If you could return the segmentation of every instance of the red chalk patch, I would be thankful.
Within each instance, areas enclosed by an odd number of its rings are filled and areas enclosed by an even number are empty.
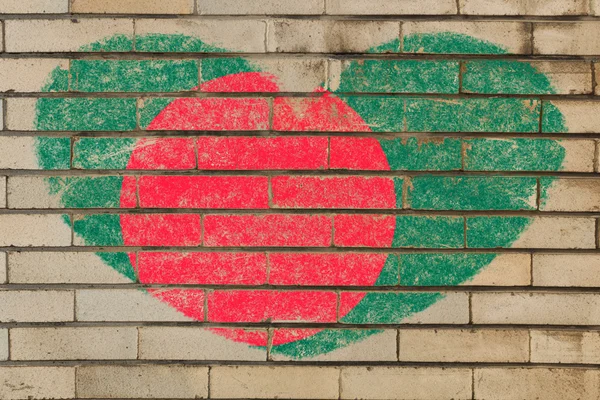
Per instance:
[[[266,246],[273,247],[327,247],[331,245],[332,224],[331,217],[319,215],[288,215],[275,214],[271,215],[207,215],[204,219],[204,227],[205,245],[218,247],[229,246],[260,247]]]
[[[257,137],[214,137],[206,136],[199,138],[197,142],[198,154],[198,168],[202,170],[313,170],[326,169],[328,165],[328,137],[275,137],[271,138]]]
[[[365,209],[393,209],[396,205],[396,197],[393,180],[389,178],[377,177],[314,177],[278,176],[271,179],[274,207],[285,208]]]
[[[291,208],[395,208],[396,200],[393,182],[390,178],[278,176],[271,179],[272,204],[269,204],[269,178],[257,176],[161,176],[125,177],[121,199],[122,207],[137,207],[149,208],[266,209],[270,207]],[[121,215],[124,245],[136,246],[283,247],[329,247],[335,239],[336,245],[386,247],[391,245],[395,223],[394,218],[371,216],[335,216],[335,237],[333,217],[328,215],[282,214],[201,215],[176,214]],[[197,157],[192,138],[164,138],[139,140],[126,168],[141,170],[307,170],[329,169],[386,170],[389,166],[377,141],[370,138],[330,138],[315,136],[246,137],[240,136],[221,137],[203,136],[196,140]],[[346,299],[339,313],[336,292],[308,290],[217,290],[209,293],[207,299],[208,310],[204,309],[205,292],[195,289],[149,290],[151,294],[192,318],[202,321],[206,312],[211,322],[336,322],[361,300],[363,294],[357,294],[352,302]],[[140,282],[148,284],[176,284],[263,285],[267,280],[267,261],[265,253],[169,252],[140,252],[136,263]],[[385,263],[387,256],[379,254],[336,254],[272,253],[270,257],[270,284],[279,285],[319,286],[374,285]],[[187,98],[175,100],[162,110],[149,126],[149,130],[174,130],[245,131],[269,129],[269,101],[263,98]],[[274,100],[273,129],[283,131],[370,132],[369,128],[359,115],[341,99],[321,89],[322,96],[313,98],[278,98]],[[243,73],[220,78],[203,84],[198,90],[204,92],[278,92],[274,77],[259,73]],[[266,332],[237,329],[212,329],[217,333],[232,340],[260,346],[266,346]],[[271,339],[274,345],[292,342],[317,333],[317,329],[277,330]],[[134,266],[136,260],[133,252],[130,257]]]
[[[222,176],[144,176],[139,179],[139,189],[140,207],[145,208],[176,208],[249,209],[264,209],[269,208],[268,193],[268,178],[247,176],[238,177]]]
[[[211,252],[201,253],[197,252],[191,253],[165,252],[140,252],[138,256],[138,276],[141,283],[148,284],[180,284],[241,285],[261,285],[266,283],[267,277],[267,256],[263,253],[215,253]]]

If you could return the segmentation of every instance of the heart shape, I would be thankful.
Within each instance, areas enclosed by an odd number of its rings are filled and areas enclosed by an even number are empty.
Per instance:
[[[400,80],[397,66],[370,60],[348,62],[340,75],[338,88],[332,92],[317,87],[318,96],[305,99],[276,97],[273,127],[277,131],[350,132],[393,132],[409,123],[410,131],[460,131],[460,125],[475,131],[483,118],[477,112],[434,124],[418,116],[437,111],[437,100],[408,99],[401,102],[364,102],[360,96],[347,96],[342,93],[393,93],[400,81],[415,92],[427,92],[422,76],[412,70],[409,60]],[[397,255],[350,253],[342,254],[273,253],[269,256],[282,268],[271,271],[270,283],[281,285],[341,286],[345,285],[382,286],[397,285],[397,270],[406,286],[447,286],[465,283],[493,261],[495,253],[467,253],[413,254],[400,268]],[[198,147],[198,169],[213,170],[292,169],[305,170],[326,167],[319,158],[319,137],[295,136],[272,138],[216,137],[204,136],[194,142],[188,138],[116,139],[116,150],[120,155],[114,169],[147,170],[182,170],[195,168],[194,146]],[[152,176],[120,178],[110,196],[122,208],[136,207],[136,189],[142,208],[202,208],[269,209],[268,199],[255,191],[268,182],[256,176]],[[256,285],[266,282],[263,254],[139,252],[137,260],[134,253],[97,253],[109,265],[130,278],[149,284],[227,284]],[[148,130],[268,130],[269,106],[263,99],[232,98],[146,99],[139,121]],[[148,215],[124,214],[120,217],[106,213],[75,222],[74,230],[88,245],[165,246],[195,246],[200,244],[200,216],[191,214]],[[273,292],[267,290],[215,291],[209,296],[209,319],[216,322],[311,320],[317,322],[335,322],[336,312],[326,308],[332,293],[303,291]],[[343,247],[461,247],[442,238],[406,237],[418,225],[422,231],[454,229],[450,219],[425,221],[417,216],[391,217],[350,214],[335,216],[336,244]],[[327,137],[332,149],[328,167],[336,169],[375,171],[428,169],[410,158],[410,146],[429,153],[429,161],[435,162],[436,145],[418,142],[415,138],[403,139],[347,136]],[[398,323],[413,314],[425,310],[445,296],[440,293],[345,292],[340,296],[339,315],[341,323]],[[373,335],[379,330],[346,331],[323,329],[276,330],[272,338],[272,352],[298,358],[325,353]],[[219,59],[198,90],[205,92],[279,92],[277,77],[260,71],[244,59]],[[254,226],[262,236],[272,238],[272,246],[295,246],[271,232],[259,217],[212,215],[204,221],[205,246],[254,246],[246,226]],[[273,200],[282,208],[349,208],[344,197],[333,198],[317,179],[296,180],[286,176],[272,179],[278,194]],[[345,185],[355,192],[368,194],[356,208],[391,209],[402,203],[403,181],[384,178],[343,177],[328,181],[328,186]],[[498,46],[462,35],[442,34],[409,38],[427,52],[442,52],[459,43],[474,52],[504,53]],[[191,289],[148,290],[151,294],[193,319],[204,320],[204,291]],[[306,217],[302,222],[276,213],[274,222],[296,233],[310,241],[299,246],[328,245],[317,238],[324,221]],[[522,82],[534,82],[537,92],[552,93],[548,79],[530,66],[498,60],[506,65],[507,75],[516,64],[523,70]],[[41,130],[56,130],[55,110],[66,105],[39,99],[37,127]],[[214,329],[217,334],[255,346],[267,346],[267,336],[241,330]],[[528,222],[518,219],[508,231],[499,223],[491,227],[508,246],[526,230]],[[564,158],[563,147],[550,144],[541,150],[552,154],[545,169],[558,171]],[[52,139],[38,139],[40,165],[52,169]],[[61,194],[65,207],[77,207],[72,191],[64,190],[65,182],[49,179],[51,190]],[[532,106],[519,100],[508,103],[509,110],[517,116]],[[306,196],[305,185],[321,190],[321,195]],[[483,115],[487,127],[494,127],[494,115]],[[377,53],[398,45],[393,42],[372,50]],[[243,151],[254,147],[259,157],[250,157]]]

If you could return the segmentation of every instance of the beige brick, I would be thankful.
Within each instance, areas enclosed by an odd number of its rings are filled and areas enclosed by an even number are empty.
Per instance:
[[[556,94],[589,94],[593,92],[592,83],[592,75],[591,64],[587,62],[571,62],[553,61],[551,62],[541,61],[530,63],[535,69],[546,76],[549,80]]]
[[[3,361],[8,359],[9,353],[9,346],[8,329],[0,329],[0,361]]]
[[[399,331],[399,355],[400,361],[430,362],[527,362],[529,357],[529,334],[527,330],[507,330],[485,329],[474,330],[460,329],[408,329]]]
[[[418,399],[422,400],[471,399],[471,381],[472,377],[471,370],[466,368],[430,368],[426,367],[416,368],[390,367],[348,367],[342,369],[341,380],[341,399],[404,399],[408,400]]]
[[[240,20],[178,19],[140,19],[136,21],[136,34],[139,43],[139,37],[151,34],[177,34],[196,37],[208,44],[232,51],[265,53],[265,40],[266,22],[258,20]]]
[[[75,368],[71,367],[4,367],[0,366],[0,398],[4,400],[56,399],[70,399],[75,398]]]
[[[552,16],[575,15],[585,15],[589,13],[589,4],[587,0],[505,0],[501,1],[493,0],[459,0],[461,13],[467,15],[511,15],[520,16],[527,15]]]
[[[545,22],[534,23],[533,38],[533,46],[534,54],[561,55],[593,55],[600,54],[600,42],[596,40],[589,40],[600,35],[600,22],[592,21],[588,22],[566,22],[562,23],[556,22],[543,23]]]
[[[5,136],[0,138],[0,169],[19,169],[36,170],[41,169],[36,152],[36,138],[28,136]]]
[[[596,157],[595,162],[594,168],[595,172],[600,173],[600,156],[598,157]],[[597,141],[596,142],[596,154],[600,154],[600,140],[599,140]]]
[[[6,125],[9,130],[18,131],[36,131],[35,121],[37,120],[37,99],[31,98],[11,98],[6,100]],[[25,159],[27,162],[31,159],[31,155],[27,154]]]
[[[466,281],[462,285],[468,286],[472,285],[477,286],[525,286],[531,283],[530,269],[531,265],[531,256],[528,254],[498,254],[489,265],[471,279]]]
[[[32,284],[43,283],[82,284],[100,283],[107,284],[130,283],[130,279],[110,268],[96,253],[86,252],[10,252],[9,257],[9,279],[11,283]]]
[[[226,0],[197,0],[197,7],[200,14],[209,15],[306,15],[316,15],[324,13],[324,4],[325,0],[307,0],[300,2],[292,0],[260,0],[248,1]]]
[[[596,331],[590,331],[586,332],[561,330],[563,331],[531,331],[531,361],[542,363],[565,363],[596,364],[600,364],[600,332]]]
[[[591,11],[593,15],[600,15],[600,1],[598,0],[591,0]]]
[[[13,20],[5,21],[5,44],[7,52],[73,52],[82,51],[83,47],[97,41],[101,41],[114,35],[124,35],[131,39],[133,34],[133,20],[121,19],[81,19],[79,20]]]
[[[0,302],[3,306],[0,310],[0,322],[62,322],[73,321],[74,295],[72,291],[50,291],[42,290],[0,291]]]
[[[157,0],[105,0],[101,1],[93,0],[72,0],[71,13],[93,13],[97,14],[101,13],[118,14],[193,14],[194,10],[194,0],[171,0],[167,1]]]
[[[44,87],[51,82],[51,73],[58,68],[67,71],[69,70],[69,64],[68,60],[60,59],[0,59],[0,91],[29,92],[41,92]]]
[[[590,218],[552,217],[536,217],[518,239],[513,243],[511,247],[516,248],[553,248],[576,249],[595,248],[595,221]]]
[[[565,155],[561,170],[567,172],[594,172],[594,154],[595,150],[593,141],[589,140],[563,140],[559,143],[565,150]]]
[[[3,252],[0,252],[0,284],[2,284],[6,283],[8,279],[7,260],[7,254]]]
[[[211,397],[233,399],[268,398],[290,399],[294,398],[313,399],[338,399],[339,385],[339,369],[334,367],[317,367],[307,366],[299,367],[279,366],[275,367],[267,366],[216,366],[211,368],[210,385]]]
[[[13,0],[0,0],[0,14],[26,14],[30,13],[43,14],[49,14],[68,13],[68,0],[21,0],[17,1]]]
[[[532,399],[555,400],[572,400],[595,399],[600,396],[600,370],[575,369],[515,368],[482,368],[475,369],[474,384],[474,394],[476,399],[497,400],[513,400]]]
[[[279,87],[280,91],[287,92],[314,92],[318,87],[322,87],[323,83],[326,82],[326,60],[322,59],[297,59],[287,58],[285,59],[267,59],[249,60],[252,64],[258,66],[261,71],[274,75],[275,81]]]
[[[76,294],[76,313],[78,321],[189,321],[190,319],[186,317],[167,304],[159,300],[142,290],[134,289],[91,289],[87,290],[78,290]]]
[[[555,286],[578,287],[600,287],[600,255],[594,254],[533,254],[533,282],[534,286]]]
[[[46,177],[38,176],[15,176],[9,178],[7,187],[8,203],[8,208],[19,209],[32,209],[55,208],[65,208],[61,201],[63,193],[53,193],[50,189],[50,183]]]
[[[586,212],[600,211],[600,178],[560,178],[553,181],[547,191],[547,198],[540,206],[540,210],[545,211]]]
[[[432,15],[457,14],[456,2],[453,0],[425,0],[417,2],[410,0],[372,0],[368,1],[358,0],[328,0],[327,5],[327,14],[340,15]]]
[[[342,337],[334,339],[340,347],[328,352],[321,354],[317,351],[310,349],[305,349],[301,352],[293,356],[278,352],[277,347],[273,347],[270,352],[271,360],[278,361],[358,361],[364,362],[369,361],[373,362],[380,361],[397,361],[397,330],[388,329],[378,333],[368,336],[357,342],[352,342],[348,343],[346,339]],[[284,331],[288,329],[279,329],[274,331],[274,336],[279,331]],[[302,332],[303,330],[289,329],[291,331]],[[337,333],[342,330],[327,330]],[[322,349],[317,346],[318,351]]]
[[[492,324],[518,324],[563,325],[600,325],[600,295],[595,294],[557,293],[472,293],[472,313],[473,323]]]
[[[81,327],[39,328],[12,328],[10,334],[11,360],[83,360],[87,359],[102,360],[137,359],[137,327]]]
[[[209,329],[194,327],[140,327],[139,332],[139,349],[140,359],[163,360],[219,360],[266,361],[267,356],[266,349],[253,348],[246,344],[232,341],[216,334]],[[263,329],[265,336],[267,332]]]
[[[1,176],[0,177],[0,208],[5,208],[7,207],[7,203],[6,198],[7,200],[7,177]]]
[[[481,22],[459,21],[416,21],[412,22],[405,22],[402,26],[402,33],[405,41],[403,51],[408,52],[422,52],[422,49],[414,48],[416,49],[407,48],[407,40],[409,36],[424,34],[430,34],[444,32],[452,32],[471,36],[477,39],[493,43],[503,48],[510,53],[517,54],[529,54],[531,53],[529,24],[518,22],[499,22],[489,21]]]
[[[69,246],[71,243],[71,233],[70,228],[64,221],[62,215],[9,214],[0,215],[0,246]]]
[[[467,293],[457,293],[450,292],[444,293],[444,297],[423,311],[414,314],[403,320],[402,323],[411,324],[465,324],[469,322],[469,302]]]
[[[208,394],[208,367],[198,366],[157,365],[124,366],[106,365],[86,366],[77,368],[77,390],[78,398],[167,398],[171,399],[182,398],[188,399],[195,398],[206,398]]]
[[[268,35],[268,51],[274,52],[324,53],[329,52],[342,53],[365,52],[372,48],[399,38],[399,24],[395,22],[375,21],[343,21],[321,20],[273,20],[269,22]]]
[[[577,101],[569,100],[555,100],[551,102],[551,104],[558,108],[564,119],[564,124],[568,133],[591,133],[593,134],[600,131],[600,101],[586,100]],[[544,102],[544,106],[545,108],[549,102]],[[544,130],[547,130],[546,126],[544,126]]]

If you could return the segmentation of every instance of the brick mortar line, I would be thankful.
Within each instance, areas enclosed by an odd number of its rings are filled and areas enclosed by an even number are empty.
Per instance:
[[[261,99],[272,100],[278,98],[318,99],[330,95],[326,93],[302,92],[209,92],[192,91],[171,92],[72,92],[0,92],[0,98],[7,99],[39,99],[43,98],[66,99],[79,98],[110,99],[136,99],[141,100],[149,98],[227,98],[250,99]],[[335,96],[346,97],[386,99],[394,99],[398,98],[410,100],[419,99],[477,99],[484,100],[507,99],[516,99],[540,101],[569,101],[573,102],[594,100],[600,100],[600,96],[593,94],[556,95],[552,94],[541,95],[537,94],[504,94],[450,93],[388,93],[366,92],[336,92]],[[269,111],[274,112],[274,107],[270,104]]]
[[[456,61],[463,60],[468,61],[475,60],[504,60],[530,62],[539,61],[572,62],[598,62],[600,58],[600,53],[593,55],[574,55],[564,54],[560,55],[542,54],[442,54],[428,53],[367,53],[359,52],[349,53],[315,52],[311,53],[283,52],[254,53],[250,52],[228,53],[173,52],[67,52],[57,51],[55,52],[0,52],[0,59],[29,59],[33,58],[56,59],[107,60],[177,60],[227,58],[268,59],[299,60],[321,58],[327,58],[340,61],[365,60],[425,60],[430,61],[435,60]]]
[[[494,177],[519,178],[559,177],[565,179],[596,179],[600,178],[596,172],[540,171],[480,171],[474,170],[466,171],[456,170],[434,171],[381,171],[325,170],[206,170],[201,169],[187,170],[135,170],[121,169],[117,170],[111,169],[104,170],[86,169],[58,170],[46,170],[26,169],[20,170],[0,169],[0,176],[9,178],[28,177],[82,177],[97,178],[111,176],[129,176],[133,177],[166,176],[206,177],[231,176],[266,177],[270,178],[283,176],[302,177],[403,177],[412,178],[422,176],[449,177]]]
[[[480,15],[459,13],[447,14],[251,14],[172,14],[168,13],[158,14],[127,13],[24,13],[2,13],[0,17],[1,21],[26,20],[48,20],[52,21],[63,20],[115,19],[120,20],[150,19],[165,20],[187,20],[198,21],[223,20],[227,21],[246,20],[252,21],[261,20],[327,21],[374,22],[426,22],[430,21],[441,22],[451,21],[468,22],[518,22],[553,23],[600,22],[600,17],[592,14],[563,15],[532,15],[528,14],[516,15],[497,15],[492,14]]]
[[[484,138],[489,139],[512,139],[519,138],[542,139],[549,139],[565,141],[576,140],[585,140],[592,141],[600,139],[600,133],[570,133],[559,136],[555,133],[542,133],[534,132],[530,133],[492,132],[386,132],[379,133],[373,132],[341,132],[281,131],[171,131],[164,130],[158,131],[148,131],[144,130],[134,131],[34,131],[5,130],[0,132],[0,137],[69,137],[77,140],[87,138],[195,138],[207,136],[218,137],[247,137],[268,138],[279,137],[328,137],[332,136],[339,137],[367,137],[383,139],[408,138],[426,139],[437,138],[461,138],[467,140]],[[55,171],[86,171],[80,168],[68,170],[37,170],[50,172]],[[112,170],[90,169],[88,171],[95,171],[99,174]],[[1,171],[33,171],[22,169],[2,169]],[[379,173],[388,173],[385,171],[373,171]],[[564,173],[564,171],[553,171],[557,173]],[[491,172],[505,172],[503,171],[487,171]],[[286,171],[284,170],[269,170],[273,171]],[[536,173],[545,171],[531,171]],[[143,171],[141,170],[127,170],[131,171]],[[456,172],[461,170],[452,170]]]
[[[229,328],[258,329],[314,329],[312,328],[351,330],[361,329],[368,330],[376,329],[391,330],[420,330],[429,329],[452,330],[502,330],[506,331],[515,330],[553,331],[570,332],[600,332],[600,325],[583,325],[575,326],[571,325],[525,324],[465,324],[439,323],[435,324],[429,323],[425,324],[415,323],[378,324],[370,323],[366,324],[318,323],[279,323],[275,322],[265,323],[223,323],[196,321],[184,322],[162,321],[129,321],[125,322],[113,321],[88,321],[80,322],[68,321],[66,322],[38,322],[34,323],[26,322],[0,323],[0,329],[11,329],[26,328],[30,329],[43,328],[90,328],[99,327],[112,328],[135,327],[142,328],[146,327],[179,328]]]
[[[90,290],[110,291],[117,290],[128,290],[135,291],[141,289],[191,289],[211,291],[217,290],[222,291],[233,291],[264,290],[286,292],[338,292],[397,293],[462,293],[470,295],[474,293],[549,294],[568,294],[572,295],[585,294],[600,294],[600,287],[594,287],[510,286],[432,286],[303,286],[297,285],[293,286],[271,285],[232,285],[156,284],[75,284],[15,284],[9,283],[0,285],[0,289],[5,292],[24,291],[57,291],[74,292]]]
[[[435,367],[459,369],[479,369],[505,367],[510,368],[537,368],[599,370],[600,365],[579,363],[550,363],[508,362],[445,362],[441,361],[433,362],[398,361],[244,361],[222,360],[157,360],[153,359],[141,360],[122,359],[120,360],[80,360],[74,361],[68,360],[44,361],[6,361],[0,362],[0,367],[39,366],[59,366],[63,367],[96,366],[129,366],[152,365],[177,365],[204,366],[208,367],[217,366],[278,366],[282,367],[303,366],[327,367],[331,368],[342,367],[375,367],[379,366],[392,367]]]
[[[384,209],[285,209],[278,208],[270,209],[163,209],[154,208],[132,209],[118,208],[99,208],[75,209],[71,208],[57,209],[35,209],[27,208],[19,209],[15,208],[5,209],[0,209],[0,215],[58,215],[83,216],[100,214],[131,215],[166,214],[222,215],[319,215],[332,217],[338,215],[383,215],[396,216],[401,215],[442,216],[462,218],[487,217],[493,216],[498,217],[533,217],[596,219],[600,217],[600,212],[566,212],[530,210],[517,211],[513,210],[500,211],[484,210],[469,211],[465,210],[438,210]],[[351,249],[355,247],[340,246],[340,248]],[[314,246],[301,246],[309,248]]]
[[[488,331],[492,330],[507,331],[553,331],[582,333],[587,332],[600,333],[600,326],[580,325],[582,326],[560,325],[520,324],[424,324],[384,324],[385,326],[374,324],[353,324],[279,323],[220,323],[195,321],[189,322],[149,321],[116,322],[112,321],[97,321],[75,322],[63,322],[29,323],[25,322],[1,323],[0,328],[9,330],[20,329],[32,329],[89,328],[112,328],[116,329],[123,328],[196,328],[200,329],[219,328],[262,329],[261,330],[273,329],[322,328],[326,325],[329,329],[350,330],[371,330],[375,328],[391,331],[403,331],[433,329],[448,331],[469,330],[475,330]]]
[[[187,252],[257,252],[315,253],[379,253],[390,254],[459,253],[527,254],[532,251],[541,254],[586,254],[595,255],[600,254],[600,249],[595,248],[581,249],[557,248],[528,248],[524,249],[514,248],[457,248],[453,249],[443,248],[380,248],[358,247],[253,247],[208,247],[156,246],[152,247],[128,246],[1,246],[0,252],[108,252],[133,252],[137,251],[150,252],[162,252],[166,251]]]

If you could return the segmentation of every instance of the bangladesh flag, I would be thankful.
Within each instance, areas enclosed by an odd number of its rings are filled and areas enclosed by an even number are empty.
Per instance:
[[[469,211],[534,211],[545,199],[553,179],[519,175],[499,176],[484,171],[560,171],[566,152],[559,140],[526,137],[501,139],[466,137],[462,133],[539,133],[542,103],[535,95],[554,93],[550,80],[528,63],[515,61],[475,61],[468,63],[470,79],[459,82],[460,60],[450,57],[431,60],[377,58],[335,62],[330,83],[317,82],[310,95],[291,95],[300,78],[268,62],[227,56],[192,60],[73,60],[69,71],[56,69],[44,90],[51,92],[79,91],[94,96],[39,98],[37,105],[37,130],[86,132],[74,138],[46,137],[36,140],[38,161],[44,169],[81,169],[87,173],[47,179],[48,193],[66,208],[120,209],[120,212],[84,213],[73,220],[77,244],[104,248],[96,254],[104,264],[131,280],[149,286],[144,291],[192,320],[229,324],[307,322],[312,328],[259,330],[214,328],[213,333],[250,348],[271,346],[270,356],[280,359],[324,357],[347,346],[364,344],[381,329],[322,329],[317,324],[395,324],[417,320],[436,307],[442,307],[449,295],[433,291],[368,290],[372,287],[451,286],[467,284],[496,262],[499,255],[488,249],[511,246],[528,228],[533,220],[525,216],[460,214]],[[501,47],[464,35],[444,33],[414,35],[404,39],[404,45],[428,53],[506,53]],[[156,51],[226,51],[193,37],[178,35],[148,35],[139,42]],[[543,118],[547,132],[565,132],[562,114],[550,103],[544,103]],[[89,45],[89,49],[120,50],[125,39],[117,37]],[[401,43],[397,39],[371,49],[371,53],[397,52]],[[461,91],[499,96],[455,96]],[[466,246],[488,251],[461,252]],[[185,96],[169,97],[171,92],[186,92]],[[73,152],[72,165],[63,161]]]

